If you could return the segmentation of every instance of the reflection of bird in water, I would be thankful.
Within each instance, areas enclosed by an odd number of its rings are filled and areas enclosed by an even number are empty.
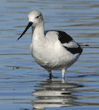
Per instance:
[[[29,22],[26,28],[19,38],[18,39],[18,40],[23,36],[30,26],[32,26],[32,42],[30,46],[30,50],[32,55],[34,59],[38,64],[44,68],[49,72],[50,77],[51,79],[52,75],[51,71],[54,70],[61,70],[62,72],[62,76],[64,79],[65,72],[67,68],[71,66],[74,62],[76,62],[79,57],[80,56],[82,52],[82,48],[81,48],[80,44],[76,43],[71,36],[62,31],[56,31],[54,30],[46,31],[44,35],[44,24],[43,17],[41,13],[42,12],[36,11],[38,10],[33,10],[33,11],[29,13],[28,18],[29,16]]]
[[[71,94],[75,92],[74,89],[75,88],[82,87],[84,86],[76,84],[70,83],[65,83],[65,81],[53,81],[49,80],[47,81],[46,81],[42,83],[42,82],[35,87],[39,88],[34,91],[36,92],[33,92],[33,96],[34,96],[38,97],[36,99],[32,101],[32,104],[34,108],[34,110],[45,110],[46,107],[58,107],[69,106],[73,106],[78,104],[74,101],[78,98],[75,96]]]

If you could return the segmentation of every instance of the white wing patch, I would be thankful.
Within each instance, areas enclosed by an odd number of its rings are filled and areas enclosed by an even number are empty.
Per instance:
[[[70,48],[78,48],[79,47],[77,43],[73,40],[68,43],[63,43],[60,45]]]

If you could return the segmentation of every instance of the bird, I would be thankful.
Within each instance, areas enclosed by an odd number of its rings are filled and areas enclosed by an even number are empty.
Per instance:
[[[52,70],[60,70],[62,73],[62,77],[64,80],[65,76],[65,73],[68,67],[69,67],[76,62],[81,54],[82,54],[83,50],[83,49],[79,43],[75,42],[73,38],[65,32],[60,30],[50,30],[44,31],[44,20],[41,12],[36,10],[32,10],[28,15],[29,22],[25,29],[18,39],[17,38],[17,42],[26,32],[31,26],[32,28],[32,43],[30,45],[30,52],[35,61],[49,73],[49,77],[51,80],[52,76]]]

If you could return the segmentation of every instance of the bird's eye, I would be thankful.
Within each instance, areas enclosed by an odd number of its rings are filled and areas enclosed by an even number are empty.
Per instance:
[[[39,16],[35,17],[38,18],[39,18]]]

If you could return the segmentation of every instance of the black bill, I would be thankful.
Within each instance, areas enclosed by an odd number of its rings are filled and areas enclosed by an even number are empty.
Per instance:
[[[32,26],[33,23],[31,22],[29,22],[27,26],[23,32],[17,40],[18,41],[26,32],[29,28],[31,26]]]

